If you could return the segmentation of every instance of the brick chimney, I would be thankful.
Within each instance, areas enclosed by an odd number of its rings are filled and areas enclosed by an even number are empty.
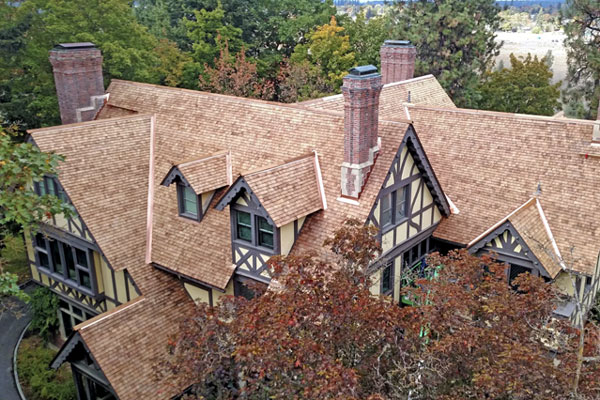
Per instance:
[[[92,120],[103,103],[105,97],[102,70],[102,56],[100,50],[96,48],[94,44],[89,42],[82,43],[65,43],[55,46],[50,52],[49,60],[52,64],[62,123],[66,124]]]
[[[416,47],[406,40],[386,40],[380,50],[381,67],[384,84],[401,81],[413,78],[414,74],[416,54]]]
[[[374,161],[376,154],[379,150],[378,141],[378,120],[379,98],[382,87],[382,79],[375,66],[370,65],[352,68],[343,79],[342,91],[344,99],[344,160],[341,170],[341,187],[343,196],[358,199]]]

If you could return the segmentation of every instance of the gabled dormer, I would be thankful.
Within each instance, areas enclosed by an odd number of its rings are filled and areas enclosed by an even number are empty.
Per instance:
[[[322,182],[318,158],[315,152],[311,154],[264,169],[243,174],[232,185],[215,207],[220,211],[230,206],[231,225],[232,259],[237,268],[235,273],[267,284],[271,278],[265,262],[273,255],[288,255],[307,217],[311,214],[327,207]]]
[[[171,168],[161,184],[168,187],[172,184],[176,185],[177,191],[179,216],[200,222],[207,211],[210,203],[214,196],[216,190],[222,187],[231,185],[232,179],[231,158],[229,152],[221,152],[209,156],[190,161],[185,162],[175,165]]]

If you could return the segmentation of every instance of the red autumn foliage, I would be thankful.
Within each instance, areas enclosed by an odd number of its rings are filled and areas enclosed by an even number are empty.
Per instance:
[[[566,321],[555,321],[551,315],[556,295],[552,286],[535,277],[523,276],[518,278],[519,291],[514,291],[506,282],[505,267],[488,258],[476,258],[463,251],[452,252],[446,257],[435,255],[429,258],[430,277],[417,280],[415,286],[403,291],[415,300],[417,306],[401,308],[386,298],[372,295],[369,289],[372,283],[367,273],[380,249],[374,238],[375,231],[356,221],[349,221],[326,244],[335,256],[318,258],[313,255],[274,258],[270,260],[277,282],[263,294],[250,300],[228,297],[214,307],[199,305],[196,315],[182,322],[180,331],[169,344],[169,357],[158,368],[160,379],[167,379],[179,389],[195,381],[189,392],[191,398],[222,399],[244,398],[303,399],[569,399],[575,359],[576,334]],[[585,365],[580,389],[586,399],[598,398],[598,363],[590,362]],[[585,357],[598,356],[598,331],[590,325]]]

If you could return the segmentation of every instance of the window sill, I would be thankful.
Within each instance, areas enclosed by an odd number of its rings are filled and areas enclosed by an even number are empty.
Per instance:
[[[245,247],[259,251],[263,253],[267,253],[271,255],[275,255],[277,254],[274,249],[255,245],[250,242],[242,241],[244,240],[234,239],[233,242],[234,243],[238,245],[245,246]]]
[[[85,295],[93,298],[97,300],[100,300],[104,298],[104,293],[95,293],[93,290],[79,285],[74,281],[70,279],[67,279],[62,275],[55,273],[44,267],[37,266],[38,271],[41,272],[55,280],[68,286],[73,289],[78,291]]]
[[[394,224],[390,224],[385,226],[381,228],[381,233],[382,235],[394,230],[396,228],[400,225],[407,221],[408,221],[409,218],[407,217],[403,217],[401,220]]]

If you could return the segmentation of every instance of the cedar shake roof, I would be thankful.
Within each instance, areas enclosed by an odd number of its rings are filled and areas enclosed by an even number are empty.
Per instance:
[[[234,270],[231,258],[231,241],[229,207],[220,212],[213,208],[223,193],[218,191],[201,223],[178,217],[176,189],[159,185],[170,169],[183,159],[190,160],[225,149],[231,150],[233,175],[238,176],[244,171],[260,169],[268,165],[280,164],[314,150],[318,151],[328,209],[312,215],[303,226],[302,232],[292,251],[314,250],[323,251],[322,242],[334,232],[344,219],[351,217],[366,220],[393,159],[409,125],[407,122],[380,122],[379,133],[382,139],[382,150],[361,195],[358,206],[335,200],[340,196],[340,166],[343,161],[343,114],[306,109],[297,105],[286,105],[147,84],[113,80],[109,88],[109,105],[139,112],[157,114],[155,160],[155,174],[151,262],[219,289],[225,288]]]
[[[108,312],[95,317],[75,327],[76,332],[80,335],[120,400],[130,400],[162,398],[167,399],[180,393],[183,388],[174,388],[165,381],[156,381],[154,371],[154,367],[159,360],[164,359],[169,336],[177,332],[180,320],[193,314],[195,305],[176,278],[169,274],[157,270],[148,265],[137,267],[144,272],[133,273],[135,281],[144,281],[145,289],[143,295]],[[139,276],[145,274],[145,279]]]
[[[200,194],[230,185],[232,182],[230,157],[228,152],[221,152],[214,155],[179,164],[174,167],[182,174],[184,178],[189,184],[196,194]]]
[[[65,191],[113,269],[118,271],[129,266],[142,264],[144,260],[144,251],[146,243],[146,222],[150,156],[150,135],[153,116],[148,115],[137,115],[33,130],[29,131],[38,147],[44,152],[55,152],[65,156],[65,161],[60,164],[58,178]]]
[[[422,106],[408,106],[418,136],[446,194],[460,211],[442,221],[434,236],[460,244],[469,243],[536,193],[539,184],[540,192],[538,196],[557,244],[566,264],[579,272],[592,275],[598,254],[600,239],[600,224],[597,216],[598,198],[597,189],[600,185],[600,158],[589,150],[595,123],[591,121],[540,117],[462,109],[444,109]],[[380,114],[380,118],[395,118],[392,114]]]
[[[302,217],[323,209],[323,202],[321,195],[317,167],[314,153],[297,159],[289,161],[283,164],[257,171],[244,174],[242,179],[247,183],[277,227],[280,227]],[[237,186],[234,184],[231,189]]]
[[[432,74],[423,76],[403,81],[391,83],[384,85],[380,95],[380,114],[397,112],[402,109],[403,105],[408,102],[413,104],[433,106],[447,108],[454,108],[456,107],[446,92]],[[299,104],[306,107],[340,112],[344,112],[344,100],[341,94],[318,99],[305,101]]]
[[[549,226],[547,224],[547,220],[539,199],[533,197],[524,204],[519,207],[468,244],[467,248],[476,245],[485,245],[482,241],[487,241],[486,236],[507,221],[511,223],[527,246],[541,264],[551,278],[555,278],[562,269],[561,263],[562,259]]]

